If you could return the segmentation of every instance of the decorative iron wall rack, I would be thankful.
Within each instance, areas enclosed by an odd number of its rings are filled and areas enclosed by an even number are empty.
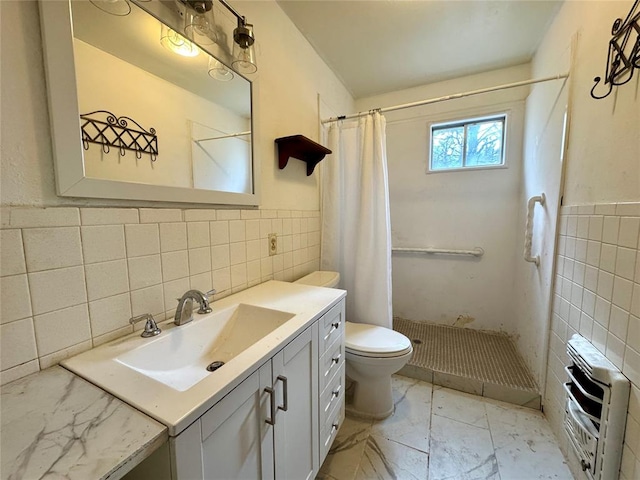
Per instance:
[[[124,156],[127,150],[134,151],[137,159],[141,159],[143,153],[150,155],[152,161],[156,161],[158,153],[158,142],[155,128],[151,128],[147,131],[134,120],[125,116],[119,117],[108,111],[101,110],[79,115],[82,121],[81,125],[83,148],[88,151],[89,143],[102,144],[102,149],[105,154],[110,152],[110,148],[114,147],[118,149],[120,156]],[[129,127],[129,122],[133,123],[138,129]]]
[[[633,77],[635,69],[640,69],[640,0],[636,0],[624,21],[620,18],[616,19],[612,27],[612,38],[609,42],[608,56],[604,84],[607,90],[601,95],[594,92],[602,80],[601,76],[593,78],[595,83],[591,91],[591,96],[596,99],[601,99],[606,97],[611,93],[614,86],[619,86],[628,83]]]

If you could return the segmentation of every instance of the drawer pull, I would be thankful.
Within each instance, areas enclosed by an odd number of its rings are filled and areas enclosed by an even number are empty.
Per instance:
[[[269,387],[265,387],[264,391],[269,394],[270,398],[270,413],[271,417],[265,419],[265,422],[270,425],[275,426],[275,414],[276,410],[275,399],[275,392],[273,388]]]
[[[341,321],[337,321],[339,322],[332,323],[329,332],[325,335],[324,340],[326,341],[332,334],[335,331],[340,327],[341,323]]]
[[[288,380],[286,376],[280,375],[276,378],[283,383],[283,404],[282,406],[278,406],[278,410],[279,409],[286,412],[288,409]]]
[[[339,397],[341,388],[341,384],[336,389],[331,392],[332,394],[329,401],[325,407],[324,410],[325,413],[329,410],[332,405],[334,400]]]
[[[327,377],[330,373],[335,365],[337,365],[340,361],[342,355],[340,354],[339,354],[335,357],[331,358],[330,366],[329,367],[325,373],[324,376]]]
[[[337,423],[333,423],[330,432],[324,445],[325,447],[328,446],[328,445],[333,437],[334,432],[336,432],[339,426],[339,424]]]

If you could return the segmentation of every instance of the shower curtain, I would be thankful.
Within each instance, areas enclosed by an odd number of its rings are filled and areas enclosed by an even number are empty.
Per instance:
[[[387,120],[379,113],[374,112],[355,120],[332,122],[324,131],[326,145],[334,152],[322,163],[322,224],[321,269],[341,272],[341,287],[347,290],[347,321],[372,324],[392,328],[391,275],[391,239],[385,129]]]

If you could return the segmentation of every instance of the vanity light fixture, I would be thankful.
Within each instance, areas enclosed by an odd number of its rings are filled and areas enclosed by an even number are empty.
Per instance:
[[[163,47],[170,51],[183,56],[190,57],[194,57],[199,54],[199,50],[197,46],[177,32],[163,24],[161,24],[161,35],[160,42]]]
[[[253,25],[246,22],[246,18],[238,13],[235,9],[224,0],[219,0],[225,8],[231,12],[237,19],[237,26],[234,30],[233,35],[234,43],[232,65],[236,70],[242,73],[251,74],[257,72],[257,66],[254,47],[255,39],[253,31]]]
[[[184,7],[184,32],[186,39],[168,28],[165,36],[164,26],[161,43],[167,48],[182,55],[189,56],[197,56],[198,49],[195,44],[206,46],[217,42],[217,37],[213,12],[213,0],[178,0]],[[255,38],[253,31],[253,25],[246,22],[246,18],[237,11],[225,0],[218,1],[237,18],[237,26],[233,32],[233,57],[230,65],[238,72],[245,74],[251,74],[257,72],[257,65],[254,46]],[[223,63],[212,58],[209,62],[208,74],[213,78],[222,81],[228,81],[234,78],[233,72]],[[94,0],[98,1],[115,1],[113,0]]]
[[[184,32],[188,39],[202,45],[212,45],[217,42],[217,35],[215,29],[215,23],[213,9],[213,0],[180,0],[185,5],[184,20]]]

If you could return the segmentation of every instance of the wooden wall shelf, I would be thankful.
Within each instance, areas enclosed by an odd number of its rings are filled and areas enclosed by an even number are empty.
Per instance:
[[[302,135],[294,135],[292,136],[277,138],[275,141],[278,146],[279,168],[284,169],[288,162],[288,158],[292,157],[301,160],[307,163],[307,177],[312,174],[316,165],[328,154],[332,154],[331,150],[313,141]]]

